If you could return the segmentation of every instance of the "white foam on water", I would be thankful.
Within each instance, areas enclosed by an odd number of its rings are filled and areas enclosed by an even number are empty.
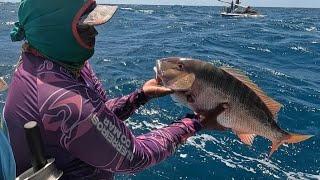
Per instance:
[[[131,121],[129,120],[124,122],[131,127],[133,129],[142,129],[143,125],[143,123],[139,122]]]
[[[259,48],[248,46],[248,49],[256,50],[264,52],[266,52],[270,53],[272,51],[266,48],[261,48],[257,47]]]
[[[172,19],[178,19],[176,18],[178,17],[173,14],[170,14],[166,15],[167,18]]]
[[[206,134],[201,134],[188,139],[187,144],[192,146],[206,154],[206,157],[210,157],[214,160],[218,160],[223,163],[227,166],[231,168],[239,168],[251,173],[256,174],[258,170],[264,174],[272,176],[274,178],[278,179],[282,178],[278,175],[286,176],[289,179],[310,179],[308,178],[316,179],[320,179],[320,175],[307,173],[303,172],[298,172],[294,169],[288,169],[291,167],[284,166],[280,164],[282,162],[279,160],[274,161],[268,158],[263,154],[257,158],[249,157],[233,151],[230,147],[230,149],[226,148],[227,144],[223,139],[218,139],[210,135]],[[215,152],[211,152],[205,148],[209,143],[217,146]],[[240,144],[243,144],[237,140],[233,141]],[[257,166],[252,166],[253,164],[257,164]]]
[[[130,10],[130,11],[135,9],[131,8],[128,8],[126,7],[124,8],[119,8],[122,10]]]
[[[187,156],[187,154],[180,154],[181,159],[182,158],[186,158]]]
[[[313,32],[317,31],[317,28],[313,26],[310,27],[305,29],[305,30],[309,32]]]
[[[153,14],[154,12],[154,10],[142,9],[135,9],[128,7],[123,7],[125,8],[120,8],[121,10],[132,11],[145,14]]]
[[[145,115],[154,115],[162,113],[158,110],[154,109],[142,109],[140,112],[140,114]]]
[[[309,52],[307,49],[307,48],[300,46],[293,46],[289,48],[296,51]]]
[[[283,73],[272,69],[266,68],[262,68],[262,69],[271,73],[276,76],[279,76],[288,77],[286,78],[291,77]]]
[[[163,127],[167,125],[165,124],[160,123],[158,120],[152,120],[152,122],[142,121],[144,125],[150,129],[158,129]]]
[[[15,22],[11,21],[7,21],[9,22],[4,22],[6,23],[4,24],[9,26],[10,25],[14,25]]]
[[[154,10],[139,10],[137,11],[145,14],[153,14],[154,12]]]
[[[265,52],[270,52],[272,51],[266,48],[258,48],[257,50]]]

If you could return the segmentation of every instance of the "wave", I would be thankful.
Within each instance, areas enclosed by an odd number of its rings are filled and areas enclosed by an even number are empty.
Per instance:
[[[146,14],[153,14],[154,12],[154,10],[136,10],[139,12]]]
[[[128,7],[124,7],[119,9],[124,10],[136,12],[146,14],[153,14],[154,12],[154,10],[142,9],[135,9]]]
[[[10,26],[14,25],[14,23],[16,22],[12,21],[8,21],[6,22],[0,23],[8,26]]]
[[[268,72],[269,72],[275,76],[282,76],[287,78],[291,77],[287,75],[278,71],[272,69],[266,68],[261,68],[264,70]]]
[[[273,161],[267,157],[260,156],[257,158],[247,156],[237,153],[232,150],[225,150],[227,145],[223,139],[219,139],[207,134],[202,134],[190,138],[187,140],[187,144],[193,146],[199,151],[203,152],[209,157],[210,157],[214,160],[218,160],[223,163],[227,166],[231,168],[242,169],[250,173],[256,174],[258,171],[262,171],[262,173],[272,176],[277,179],[281,178],[279,175],[285,176],[290,179],[294,179],[296,178],[300,179],[309,178],[319,179],[320,175],[307,173],[303,172],[299,172],[286,166],[282,165],[280,160]],[[211,152],[206,148],[209,143],[216,146],[216,152]],[[238,144],[242,144],[242,143],[236,140]]]
[[[317,28],[313,26],[310,27],[305,29],[305,30],[309,32],[313,32],[317,31]]]
[[[267,48],[261,48],[257,47],[259,48],[249,46],[247,47],[248,49],[257,50],[259,51],[271,53],[271,52],[272,51]]]
[[[307,48],[300,46],[293,46],[289,48],[296,51],[306,52],[310,52],[307,50]]]
[[[125,7],[123,8],[119,8],[122,10],[130,10],[130,11],[135,9],[127,7]]]

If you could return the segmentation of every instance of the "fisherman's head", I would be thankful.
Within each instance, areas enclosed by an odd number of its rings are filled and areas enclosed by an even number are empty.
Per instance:
[[[74,0],[70,1],[64,0],[22,0],[19,9],[19,22],[15,23],[15,27],[11,33],[11,37],[13,41],[25,40],[30,46],[40,52],[44,56],[51,60],[59,62],[73,69],[77,69],[81,68],[85,61],[91,57],[94,53],[95,37],[98,34],[95,28],[95,26],[103,24],[109,21],[116,11],[117,6],[97,5],[94,0]]]

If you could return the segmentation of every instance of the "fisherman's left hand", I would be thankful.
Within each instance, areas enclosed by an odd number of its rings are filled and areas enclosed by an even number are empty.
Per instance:
[[[210,130],[225,131],[229,129],[221,125],[217,122],[217,117],[230,107],[228,103],[221,103],[215,108],[211,110],[205,112],[200,115],[201,123],[203,126],[205,130]]]
[[[160,85],[158,81],[155,79],[151,79],[144,84],[142,88],[145,94],[146,95],[152,98],[155,98],[165,96],[174,92],[170,89]]]

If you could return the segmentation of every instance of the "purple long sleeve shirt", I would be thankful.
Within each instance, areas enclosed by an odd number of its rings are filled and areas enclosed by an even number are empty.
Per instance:
[[[24,51],[21,57],[20,63],[14,73],[5,105],[4,116],[7,122],[11,136],[11,141],[17,165],[17,175],[30,168],[30,157],[24,134],[23,125],[28,122],[33,120],[37,121],[40,127],[45,147],[46,156],[55,158],[57,167],[64,172],[63,179],[113,179],[113,174],[117,172],[126,172],[131,173],[139,171],[156,164],[165,159],[172,154],[177,146],[201,129],[201,124],[195,119],[185,118],[166,127],[138,136],[134,136],[129,128],[122,121],[126,119],[140,106],[146,103],[148,99],[140,89],[126,96],[109,100],[98,79],[93,72],[87,61],[77,77],[62,66],[46,59]]]

